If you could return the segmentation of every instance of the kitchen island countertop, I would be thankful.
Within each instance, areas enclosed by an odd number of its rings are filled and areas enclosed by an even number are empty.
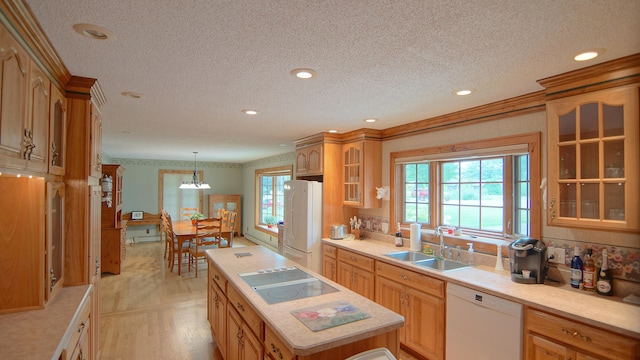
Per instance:
[[[309,355],[360,340],[387,333],[401,328],[405,322],[403,317],[368,299],[276,253],[262,246],[251,246],[240,248],[226,248],[211,250],[207,250],[207,258],[214,263],[226,277],[230,285],[234,286],[246,299],[252,305],[268,326],[278,334],[282,340],[286,342],[292,352],[298,355]],[[283,302],[269,305],[238,275],[263,269],[296,266],[340,291],[312,297]],[[324,304],[337,301],[344,301],[371,315],[369,318],[314,332],[310,330],[290,313],[291,311]],[[247,252],[252,255],[239,257],[235,254]]]

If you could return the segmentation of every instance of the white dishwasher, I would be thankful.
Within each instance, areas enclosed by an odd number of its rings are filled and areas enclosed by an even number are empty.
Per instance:
[[[482,360],[511,360],[522,359],[522,335],[523,323],[522,318],[523,308],[520,304],[454,284],[448,282],[447,286],[446,313],[446,360],[465,360],[469,359]]]

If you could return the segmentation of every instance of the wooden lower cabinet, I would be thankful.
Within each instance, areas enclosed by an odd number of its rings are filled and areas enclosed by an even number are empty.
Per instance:
[[[333,246],[324,244],[322,246],[323,251],[322,270],[322,275],[327,278],[333,281],[337,281],[337,259],[336,261],[337,248]]]
[[[291,352],[280,339],[271,328],[267,327],[265,329],[265,340],[264,344],[265,348],[265,359],[272,360],[296,360],[296,355]]]
[[[343,249],[339,249],[337,257],[337,282],[342,285],[359,294],[374,301],[375,289],[375,281],[374,268],[375,260],[371,258],[349,251]]]
[[[92,329],[100,325],[93,321],[92,322],[93,306],[92,298],[94,298],[96,294],[93,294],[87,298],[87,301],[80,305],[78,312],[80,315],[74,324],[71,324],[70,328],[74,330],[69,341],[64,347],[59,359],[60,360],[84,360],[97,358],[96,353],[96,349],[93,349],[93,333]]]
[[[227,359],[250,360],[259,360],[263,359],[263,347],[262,343],[252,332],[249,328],[249,326],[233,307],[229,307],[227,315],[228,329],[229,338],[228,340]]]
[[[417,353],[429,359],[444,359],[445,308],[444,289],[445,285],[444,281],[432,278],[425,275],[382,262],[377,262],[376,269],[376,302],[405,317],[405,325],[399,332],[400,343]]]
[[[209,284],[211,297],[209,303],[209,320],[211,325],[212,333],[218,348],[223,356],[226,357],[227,343],[227,298],[220,288],[215,283]]]
[[[571,359],[584,360],[600,359],[613,360],[631,360],[640,358],[640,342],[636,340],[601,329],[531,308],[527,308],[525,312],[525,360]]]

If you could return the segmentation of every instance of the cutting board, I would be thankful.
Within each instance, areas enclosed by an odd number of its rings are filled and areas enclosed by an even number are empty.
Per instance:
[[[336,301],[334,302],[326,303],[292,311],[291,314],[300,321],[312,331],[316,332],[349,323],[372,317],[371,315],[344,301]]]

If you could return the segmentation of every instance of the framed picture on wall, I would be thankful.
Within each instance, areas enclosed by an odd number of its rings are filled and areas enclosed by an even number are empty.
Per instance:
[[[142,211],[132,211],[131,214],[131,219],[134,220],[142,220],[144,212]]]

